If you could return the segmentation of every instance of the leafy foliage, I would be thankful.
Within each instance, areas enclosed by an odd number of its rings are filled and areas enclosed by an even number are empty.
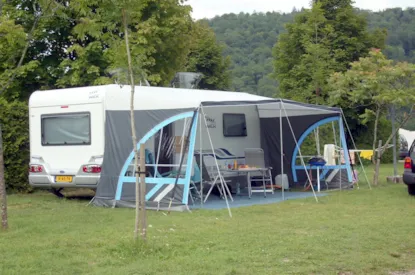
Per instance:
[[[415,7],[404,9],[399,8],[387,9],[381,12],[360,11],[367,16],[368,20],[369,29],[380,28],[388,30],[388,34],[386,42],[387,45],[384,51],[385,55],[390,59],[398,61],[407,61],[415,64]]]
[[[272,48],[279,39],[280,35],[287,32],[285,25],[293,22],[295,17],[306,10],[294,10],[290,13],[284,13],[272,12],[247,14],[243,13],[237,14],[226,14],[209,20],[209,24],[215,32],[219,41],[225,44],[224,55],[229,55],[232,61],[231,66],[232,90],[242,91],[269,96],[277,95],[278,82],[270,76],[273,72]],[[406,61],[414,63],[415,52],[415,8],[401,9],[397,8],[376,12],[353,8],[359,18],[366,18],[368,30],[373,32],[378,29],[387,31],[386,45],[383,51],[388,58],[399,61]],[[369,37],[378,44],[384,39],[384,34],[379,31]],[[314,91],[314,86],[310,85],[312,89]],[[379,37],[381,41],[376,42]]]
[[[229,69],[230,61],[230,57],[223,58],[222,56],[223,46],[217,43],[215,34],[205,22],[200,21],[193,24],[192,37],[190,49],[185,67],[185,71],[195,72],[199,72],[204,75],[199,84],[199,88],[213,90],[227,90],[230,86],[230,74]]]
[[[8,191],[17,191],[24,192],[31,191],[31,187],[27,184],[28,172],[28,165],[29,151],[28,132],[29,132],[27,103],[18,101],[8,102],[4,99],[0,97],[0,123],[2,127],[5,167],[5,177]]]
[[[2,53],[0,56],[0,91],[4,91],[3,97],[10,99],[20,98],[21,87],[24,85],[23,80],[34,72],[39,67],[39,63],[36,59],[28,62],[16,69],[16,65],[20,59],[21,51],[26,43],[26,34],[23,27],[20,25],[16,24],[15,20],[7,18],[6,16],[0,16],[0,52]],[[9,84],[9,80],[14,73],[16,75],[15,79],[17,80]]]
[[[84,47],[79,43],[70,49],[75,55],[79,55],[83,61],[82,65],[74,64],[66,74],[66,79],[71,79],[71,74],[81,75],[85,72],[93,74],[95,81],[101,77],[108,77],[111,71],[120,69],[125,71],[127,62],[123,40],[124,35],[121,23],[121,15],[123,9],[129,10],[127,14],[130,32],[131,55],[135,65],[135,73],[141,79],[146,78],[153,85],[164,85],[169,83],[175,73],[183,66],[187,51],[191,22],[189,6],[179,5],[179,0],[159,1],[148,0],[144,1],[113,1],[109,0],[93,1],[78,0],[70,2],[73,9],[81,15],[79,21],[74,28],[73,33],[76,38],[83,42],[91,39],[99,41],[92,46]],[[107,71],[100,69],[98,65],[107,67]],[[102,60],[109,62],[108,67]]]
[[[247,14],[246,13],[232,14],[226,14],[209,20],[209,24],[215,32],[218,40],[225,44],[224,55],[231,57],[231,65],[230,65],[232,82],[231,89],[237,91],[246,92],[268,96],[273,96],[277,91],[277,82],[270,75],[273,70],[272,48],[277,40],[277,36],[284,31],[284,25],[292,20],[294,15],[299,12],[295,11],[293,13],[287,14],[282,14],[275,12]]]
[[[337,1],[323,0],[313,4],[312,8],[296,16],[294,22],[286,25],[287,32],[280,35],[274,50],[275,63],[274,61],[275,74],[279,84],[280,96],[309,103],[318,103],[319,97],[323,97],[323,103],[327,95],[326,82],[327,76],[334,72],[345,71],[348,67],[350,62],[357,60],[361,56],[365,56],[372,46],[380,46],[366,30],[366,23],[364,18],[356,14],[349,0]]]
[[[374,122],[373,139],[373,149],[376,147],[379,121],[386,113],[391,105],[399,106],[413,106],[415,99],[415,65],[404,62],[395,63],[391,60],[387,59],[377,48],[370,52],[368,57],[362,58],[352,63],[350,69],[343,73],[339,72],[333,74],[329,80],[330,94],[330,100],[332,104],[341,106],[348,109],[354,109],[357,107],[363,107],[364,111],[360,116],[360,124],[365,125],[369,122]]]

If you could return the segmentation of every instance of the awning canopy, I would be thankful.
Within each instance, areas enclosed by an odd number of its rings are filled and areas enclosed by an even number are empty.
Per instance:
[[[174,88],[146,87],[140,86],[135,89],[134,103],[135,125],[137,132],[137,139],[145,143],[148,138],[158,132],[165,126],[180,119],[191,118],[193,122],[191,137],[188,154],[193,157],[195,137],[197,133],[198,121],[197,117],[204,108],[213,108],[221,106],[233,106],[256,105],[260,122],[260,131],[261,145],[265,152],[266,163],[273,167],[273,176],[279,174],[282,168],[291,178],[291,171],[296,155],[297,141],[303,137],[305,133],[323,121],[341,121],[341,109],[331,107],[307,104],[287,100],[270,98],[245,93]],[[106,116],[105,127],[105,152],[100,181],[94,201],[95,205],[133,205],[135,191],[134,178],[125,176],[126,167],[131,163],[133,154],[131,146],[130,105],[131,90],[130,86],[107,85],[94,87],[90,92],[96,101],[100,96],[105,103]],[[173,194],[178,204],[182,206],[187,203],[187,197],[189,189],[189,170],[186,170],[186,177],[178,180],[178,186],[173,193],[174,179],[153,178],[146,180],[148,191],[146,195],[150,204],[159,206],[169,204],[166,200]],[[282,127],[283,148],[281,148],[280,131]],[[281,152],[284,156],[284,163],[281,165]],[[190,157],[185,162],[192,164]]]

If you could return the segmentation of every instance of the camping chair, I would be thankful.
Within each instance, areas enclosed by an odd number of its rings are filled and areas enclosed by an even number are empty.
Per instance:
[[[263,183],[263,188],[264,196],[266,196],[266,192],[270,192],[274,195],[274,190],[271,171],[271,167],[265,167],[264,153],[263,149],[259,148],[249,148],[245,150],[245,164],[251,167],[259,168],[265,170],[256,172],[252,172],[249,180],[252,182],[259,182],[259,181]],[[270,186],[271,189],[267,189],[267,186]],[[252,187],[250,192],[253,192]],[[266,184],[268,181],[269,185]]]
[[[203,192],[204,187],[203,189],[205,183],[209,185],[210,185],[209,191],[208,192],[205,197],[204,202],[206,202],[214,187],[217,186],[220,194],[220,197],[223,199],[224,195],[221,184],[221,179],[225,184],[225,188],[227,193],[233,202],[233,198],[226,183],[231,181],[229,180],[225,180],[222,175],[218,173],[218,175],[214,176],[211,175],[207,169],[205,159],[206,157],[202,155],[202,164],[200,164],[200,156],[199,154],[195,154],[196,164],[195,162],[195,167],[197,167],[197,171],[195,168],[195,182],[199,183],[199,185],[202,180],[202,187],[200,191]],[[202,178],[200,175],[201,170],[202,174]],[[200,170],[200,166],[202,169]]]
[[[162,177],[158,171],[156,171],[155,167],[154,158],[150,150],[149,149],[145,149],[145,155],[146,173],[146,177],[154,177],[155,172],[156,173],[156,177]],[[133,158],[131,163],[129,166],[132,168],[127,170],[125,176],[129,176],[130,177],[134,176],[134,172],[136,168],[134,166],[134,158]]]

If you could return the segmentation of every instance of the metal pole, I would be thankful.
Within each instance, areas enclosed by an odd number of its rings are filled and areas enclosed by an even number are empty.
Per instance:
[[[220,180],[223,193],[227,207],[229,215],[232,219],[232,215],[228,200],[227,198],[225,186],[226,182],[223,181],[223,178],[220,171],[219,166],[211,137],[209,129],[207,123],[206,119],[206,115],[204,111],[204,109],[202,105],[200,105],[201,113],[203,115],[205,127],[207,132],[207,134],[212,152],[214,156],[215,163],[218,174],[218,176]],[[229,194],[230,196],[230,191]]]
[[[396,143],[395,125],[395,105],[392,105],[391,110],[392,131],[393,137],[393,158],[394,173],[394,177],[396,177],[398,173],[397,170],[397,160]]]
[[[202,147],[203,142],[202,135],[203,137],[202,126],[202,115],[200,105],[199,108],[199,135],[200,141],[199,148],[199,160],[200,166],[199,164],[200,178],[200,194],[201,206],[203,209],[203,168],[202,170],[203,164],[203,160],[202,156],[203,152],[203,145]]]
[[[281,157],[280,155],[281,169],[281,174],[280,172],[281,178],[281,184],[282,194],[282,198],[283,202],[285,200],[284,187],[284,180],[283,182],[284,176],[284,168],[283,164],[284,160],[283,155],[284,157],[283,148],[283,127],[282,122],[283,124],[282,115],[282,105],[280,102],[280,151]]]
[[[291,132],[297,148],[300,155],[302,165],[304,168],[304,170],[307,171],[305,162],[304,161],[301,151],[300,147],[294,133],[293,128],[289,119],[289,117],[285,108],[283,101],[281,101],[282,107],[284,109],[285,117],[287,118],[287,122]],[[312,191],[316,202],[319,202],[314,188],[312,184],[312,181],[310,175],[306,172],[307,178],[309,180]]]
[[[3,147],[3,143],[2,134],[1,123],[0,126],[0,191],[1,209],[2,225],[2,229],[4,230],[8,229],[8,225],[7,204],[7,198],[5,180],[5,175],[4,177],[5,171],[4,166]]]
[[[345,116],[343,112],[343,110],[341,110],[343,120],[347,130],[350,138],[352,142],[354,149],[357,150],[357,147],[352,135],[350,128],[348,124]],[[371,186],[370,182],[367,176],[360,154],[357,154],[360,164],[361,167],[365,178],[368,185],[369,189],[372,189]]]

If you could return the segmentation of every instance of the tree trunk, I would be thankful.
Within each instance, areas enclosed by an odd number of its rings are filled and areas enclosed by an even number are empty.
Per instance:
[[[392,105],[391,109],[391,113],[392,131],[392,139],[393,147],[392,145],[393,153],[393,168],[394,172],[393,173],[394,181],[395,183],[395,178],[397,175],[398,174],[397,169],[397,155],[396,144],[397,144],[396,140],[396,136],[395,131],[396,133],[395,124],[395,116],[396,114],[394,105]],[[386,141],[386,145],[388,142],[389,141]]]
[[[375,161],[376,161],[374,172],[373,183],[374,186],[378,185],[379,173],[380,161],[382,153],[381,151],[382,145],[382,140],[379,140],[378,152],[377,153]]]
[[[2,229],[4,230],[8,229],[8,225],[7,204],[7,198],[5,180],[5,175],[4,177],[5,171],[4,166],[3,147],[3,143],[2,134],[1,123],[0,126],[0,191],[1,209],[2,225]]]
[[[130,102],[130,117],[131,125],[132,139],[134,154],[134,168],[136,181],[135,182],[136,191],[135,194],[136,203],[135,222],[134,236],[134,240],[137,240],[138,236],[139,228],[139,215],[140,209],[139,211],[140,199],[140,191],[139,184],[138,161],[139,157],[137,147],[137,141],[135,125],[134,106],[134,99],[135,87],[134,76],[132,67],[132,63],[130,50],[129,46],[128,31],[126,15],[125,10],[122,11],[124,30],[124,35],[127,55],[128,63],[128,69],[130,80],[131,91]]]
[[[372,160],[373,164],[376,164],[376,146],[377,138],[378,126],[380,115],[380,110],[381,110],[379,106],[378,106],[376,111],[375,120],[374,131],[373,148],[373,156]]]

